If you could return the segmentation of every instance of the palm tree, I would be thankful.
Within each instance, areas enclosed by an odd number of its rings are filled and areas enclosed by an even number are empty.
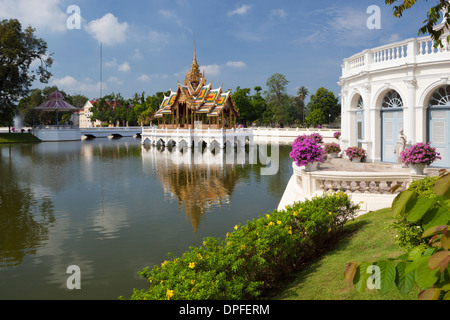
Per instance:
[[[305,112],[304,108],[305,104],[304,101],[308,95],[309,94],[309,90],[304,86],[301,86],[298,90],[297,94],[299,99],[303,102],[303,106],[301,107],[303,108],[302,112],[303,120],[302,124],[304,124],[305,120]]]

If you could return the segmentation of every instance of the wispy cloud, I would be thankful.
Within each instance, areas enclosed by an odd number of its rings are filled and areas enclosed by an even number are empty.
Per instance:
[[[287,14],[285,10],[283,9],[273,9],[272,11],[271,9],[270,16],[272,18],[286,18],[287,16]]]
[[[228,67],[241,68],[246,67],[246,63],[241,61],[230,61],[226,63],[227,68]]]
[[[253,7],[250,5],[242,5],[242,6],[237,8],[234,10],[228,11],[228,16],[240,15],[244,15]]]
[[[100,88],[100,82],[94,83],[90,79],[86,79],[82,81],[78,81],[78,80],[71,76],[68,75],[61,78],[53,78],[50,82],[51,85],[54,85],[68,93],[75,94],[82,94],[89,97],[95,96],[99,94]],[[102,85],[103,89],[109,89],[105,82]]]

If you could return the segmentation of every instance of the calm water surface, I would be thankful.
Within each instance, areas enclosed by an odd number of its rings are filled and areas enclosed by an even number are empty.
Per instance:
[[[198,153],[141,146],[140,139],[123,138],[117,140],[101,139],[72,142],[6,145],[0,145],[0,299],[116,299],[120,296],[129,297],[134,288],[147,288],[147,283],[136,274],[145,267],[160,263],[168,258],[168,252],[179,256],[191,246],[200,246],[204,237],[224,237],[235,225],[260,216],[277,207],[292,172],[289,156],[290,146],[279,146],[279,169],[275,175],[261,175],[261,169],[265,168],[248,147],[244,152],[236,150],[226,155],[208,150]],[[68,277],[67,268],[71,265],[78,265],[81,271],[81,290],[68,290],[66,283]]]

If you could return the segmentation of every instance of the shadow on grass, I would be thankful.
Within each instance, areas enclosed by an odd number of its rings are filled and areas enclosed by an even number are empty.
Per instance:
[[[290,276],[280,279],[279,286],[271,290],[263,299],[271,299],[282,300],[289,295],[291,290],[297,288],[309,277],[317,272],[322,265],[321,260],[325,255],[329,255],[336,254],[346,249],[350,244],[352,237],[359,231],[371,224],[371,222],[365,219],[355,221],[355,220],[349,222],[344,228],[343,232],[335,237],[333,240],[321,247],[321,250],[307,260],[303,261]],[[336,275],[330,275],[330,280],[336,277]]]

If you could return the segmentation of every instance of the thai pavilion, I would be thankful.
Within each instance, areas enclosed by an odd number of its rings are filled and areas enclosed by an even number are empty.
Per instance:
[[[230,91],[223,92],[222,87],[213,90],[211,83],[207,84],[204,71],[202,74],[197,62],[195,48],[194,51],[194,57],[189,74],[186,72],[185,79],[183,85],[179,83],[176,91],[172,91],[168,97],[165,96],[159,109],[154,116],[158,121],[158,126],[165,128],[195,128],[194,127],[217,129],[236,128],[236,117],[240,116],[233,103]]]

